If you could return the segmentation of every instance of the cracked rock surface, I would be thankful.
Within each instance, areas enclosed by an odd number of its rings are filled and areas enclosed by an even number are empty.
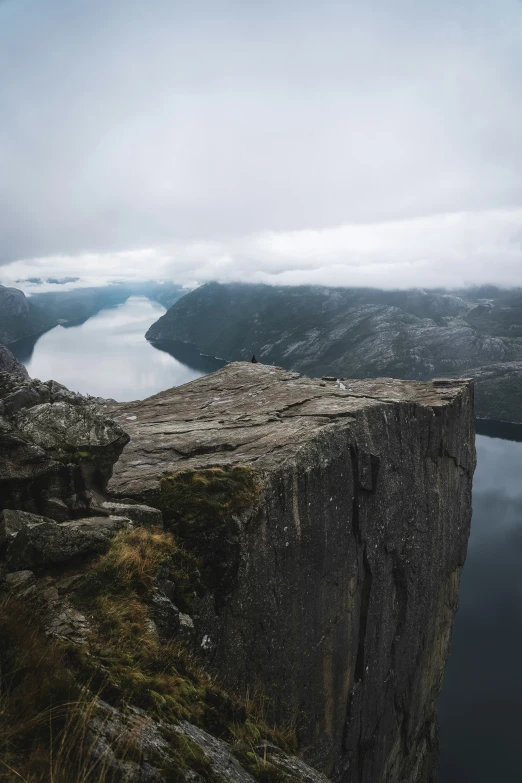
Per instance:
[[[218,602],[202,598],[194,614],[197,637],[223,682],[246,693],[257,685],[272,699],[279,723],[301,715],[299,738],[304,759],[340,783],[425,783],[433,779],[437,753],[436,702],[441,686],[457,602],[460,573],[465,559],[471,514],[471,488],[475,461],[472,383],[466,380],[415,381],[310,379],[271,366],[234,363],[207,377],[138,402],[110,406],[110,413],[132,436],[116,466],[108,488],[113,497],[160,506],[162,475],[214,467],[251,466],[262,490],[251,509],[236,516],[237,571]]]

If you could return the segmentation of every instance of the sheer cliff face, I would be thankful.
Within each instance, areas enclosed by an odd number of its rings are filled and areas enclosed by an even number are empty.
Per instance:
[[[363,783],[431,781],[436,757],[436,701],[441,685],[469,532],[472,476],[475,464],[472,385],[467,381],[422,383],[398,381],[313,381],[267,365],[233,364],[208,377],[140,402],[116,406],[111,413],[132,435],[108,487],[115,496],[143,500],[161,507],[169,520],[163,476],[191,475],[215,466],[252,468],[257,488],[249,506],[239,506],[229,527],[220,529],[219,562],[213,573],[227,576],[198,599],[196,633],[224,681],[243,690],[259,687],[272,700],[278,720],[298,720],[301,751],[307,760],[338,781]],[[187,543],[203,560],[210,555],[204,539],[196,545],[188,530]]]

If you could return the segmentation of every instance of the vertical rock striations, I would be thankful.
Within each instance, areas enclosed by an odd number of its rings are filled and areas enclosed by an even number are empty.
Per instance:
[[[475,464],[472,385],[468,380],[419,382],[379,379],[371,381],[310,380],[274,367],[237,363],[207,377],[140,402],[112,406],[111,414],[132,435],[108,485],[113,497],[145,502],[162,509],[166,523],[200,560],[203,585],[193,611],[199,643],[226,684],[244,691],[257,687],[268,696],[277,721],[297,721],[301,751],[306,760],[338,781],[356,783],[431,781],[436,759],[437,734],[436,707],[456,609],[460,571],[465,559],[471,514],[471,483]]]

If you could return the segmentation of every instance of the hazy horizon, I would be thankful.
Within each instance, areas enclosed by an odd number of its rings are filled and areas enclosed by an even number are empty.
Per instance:
[[[0,65],[9,76],[0,87],[0,170],[0,281],[6,285],[27,277],[80,276],[86,285],[117,279],[169,279],[190,287],[209,280],[297,284],[457,288],[475,284],[522,285],[522,3],[512,0],[417,4],[409,0],[358,5],[329,0],[319,6],[309,0],[253,3],[225,0],[127,2],[124,7],[112,0],[45,0],[5,0],[0,5]]]

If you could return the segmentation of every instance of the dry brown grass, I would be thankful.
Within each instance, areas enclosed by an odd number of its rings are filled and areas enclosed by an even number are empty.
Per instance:
[[[120,533],[112,542],[108,551],[95,566],[92,572],[93,577],[99,577],[102,582],[109,582],[112,592],[122,592],[135,591],[141,594],[145,593],[151,589],[160,566],[179,551],[175,538],[170,534],[159,530],[148,528],[138,528],[129,532]]]
[[[0,783],[112,783],[112,769],[104,757],[92,753],[93,741],[90,725],[97,695],[123,711],[129,703],[143,708],[151,715],[172,724],[185,717],[213,734],[246,749],[243,759],[255,777],[266,781],[267,768],[254,752],[255,745],[266,738],[287,749],[294,745],[295,733],[293,725],[279,730],[270,721],[270,703],[259,694],[240,699],[225,692],[184,645],[160,638],[149,620],[149,598],[159,569],[173,569],[178,584],[189,583],[193,560],[184,554],[170,533],[143,528],[118,535],[107,552],[91,564],[75,597],[76,606],[88,616],[93,632],[86,647],[76,647],[48,639],[38,626],[39,617],[25,603],[9,597],[0,603]],[[206,779],[213,779],[199,748],[177,739],[172,744],[173,763],[169,780],[177,781],[176,770],[188,766],[205,770]],[[140,750],[129,736],[117,741],[117,757],[137,760]]]
[[[30,611],[26,605],[13,598],[5,598],[0,605],[0,654],[1,676],[0,705],[0,782],[5,783],[20,781],[27,783],[104,783],[109,780],[102,760],[95,762],[90,758],[88,726],[95,699],[86,688],[81,688],[66,664],[66,650],[63,644],[49,640],[38,627],[38,617]]]

